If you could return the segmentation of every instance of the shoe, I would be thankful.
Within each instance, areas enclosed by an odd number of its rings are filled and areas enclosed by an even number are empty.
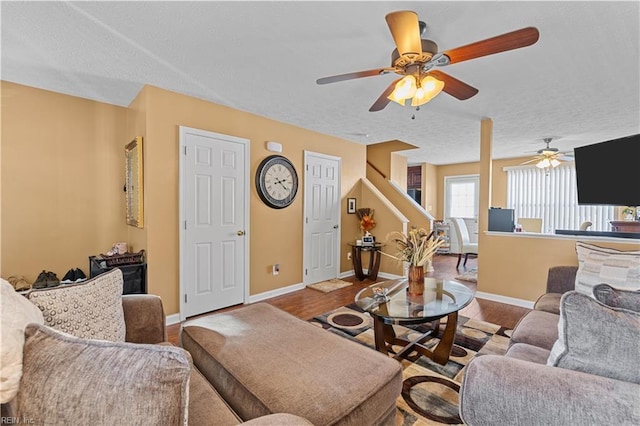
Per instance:
[[[47,279],[46,286],[48,288],[55,287],[60,285],[60,281],[56,274],[53,272],[49,271],[45,273],[47,274]]]
[[[30,290],[31,286],[31,284],[23,277],[25,276],[18,276],[15,285],[15,290],[18,291],[23,291]]]
[[[74,269],[70,269],[64,276],[62,280],[59,282],[62,284],[69,284],[75,282],[75,271]]]
[[[48,272],[43,270],[38,276],[32,286],[35,289],[47,288],[47,283],[49,280]]]
[[[74,277],[76,283],[86,281],[87,279],[86,275],[84,273],[80,268],[76,268],[75,271]]]

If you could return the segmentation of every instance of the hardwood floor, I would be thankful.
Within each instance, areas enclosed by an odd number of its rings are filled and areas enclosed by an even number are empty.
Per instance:
[[[329,293],[323,293],[307,288],[284,295],[268,299],[263,301],[305,320],[353,302],[355,295],[363,288],[375,282],[370,280],[359,282],[355,276],[343,278],[344,281],[354,282],[353,286],[346,287]],[[475,299],[470,305],[460,311],[460,315],[492,323],[511,328],[515,326],[517,322],[529,309],[482,299]],[[459,270],[456,270],[457,255],[436,255],[433,261],[435,272],[426,274],[431,277],[452,279],[460,273],[477,267],[477,258],[470,258],[465,268],[461,265]],[[171,343],[178,344],[179,323],[167,327],[168,338]],[[239,308],[244,305],[238,305],[202,315],[204,316]],[[461,282],[469,287],[472,291],[476,291],[476,284],[467,282]],[[385,280],[380,277],[378,281]]]

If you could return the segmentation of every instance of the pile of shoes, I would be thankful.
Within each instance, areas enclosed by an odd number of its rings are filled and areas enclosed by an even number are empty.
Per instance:
[[[43,270],[38,276],[32,287],[36,289],[55,287],[60,285],[60,280],[54,272],[48,271]]]
[[[19,276],[12,276],[8,277],[7,281],[13,286],[16,291],[25,291],[30,289],[31,288],[31,284],[24,278],[25,277],[21,275]]]
[[[76,269],[70,269],[64,276],[61,282],[63,284],[77,283],[82,282],[87,280],[87,278],[83,271],[79,268],[74,268]]]

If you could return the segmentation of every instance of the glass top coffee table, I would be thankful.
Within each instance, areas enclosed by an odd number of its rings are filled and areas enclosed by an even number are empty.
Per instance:
[[[408,281],[404,279],[392,280],[376,283],[360,291],[355,297],[355,303],[362,309],[371,314],[374,320],[374,333],[376,350],[388,355],[387,343],[404,347],[393,358],[400,359],[411,352],[416,351],[438,363],[443,365],[447,363],[454,343],[457,324],[458,312],[472,301],[474,297],[472,291],[462,284],[454,281],[431,278],[425,278],[425,287],[423,295],[415,296],[408,293]],[[392,325],[423,324],[433,322],[432,329],[415,340],[411,341],[397,337]],[[447,323],[438,344],[433,350],[421,344],[429,338],[438,336],[440,319],[447,316]]]

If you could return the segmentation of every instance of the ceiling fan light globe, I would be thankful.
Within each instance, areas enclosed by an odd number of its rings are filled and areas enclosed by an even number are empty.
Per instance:
[[[395,89],[388,97],[387,95],[387,99],[396,103],[397,103],[402,106],[405,106],[405,100],[407,100],[403,98],[399,98],[396,96]]]
[[[444,82],[437,79],[431,76],[427,76],[421,80],[420,85],[416,91],[415,95],[412,100],[412,106],[419,106],[425,104],[431,100],[441,92],[444,87]]]
[[[555,159],[551,159],[550,162],[551,166],[555,168],[556,167],[560,165],[561,163],[561,162],[554,158]]]
[[[547,157],[536,164],[536,167],[541,168],[541,169],[550,167],[551,163],[549,159]]]
[[[417,88],[417,83],[415,77],[412,75],[408,75],[403,78],[397,83],[393,93],[395,93],[395,97],[399,99],[407,99],[411,98],[415,95]]]

